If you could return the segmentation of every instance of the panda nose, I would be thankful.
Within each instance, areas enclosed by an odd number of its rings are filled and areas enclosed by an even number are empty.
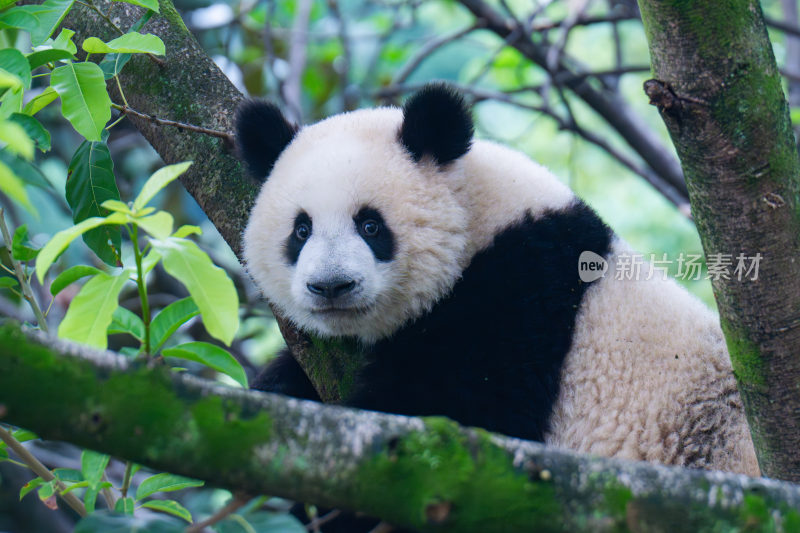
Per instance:
[[[356,285],[355,281],[349,278],[339,278],[329,280],[316,282],[307,284],[308,290],[312,293],[330,299],[334,299],[347,293],[354,289]]]

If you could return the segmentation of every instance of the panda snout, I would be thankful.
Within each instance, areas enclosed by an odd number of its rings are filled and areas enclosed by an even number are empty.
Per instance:
[[[350,292],[356,287],[356,283],[352,278],[345,277],[323,280],[307,283],[307,288],[312,294],[323,297],[329,300],[333,300],[342,296]]]

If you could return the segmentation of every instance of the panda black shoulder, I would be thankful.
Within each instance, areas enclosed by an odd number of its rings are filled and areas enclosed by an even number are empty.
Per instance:
[[[410,415],[446,415],[462,423],[530,440],[543,440],[558,392],[561,367],[571,344],[575,320],[588,285],[579,279],[578,258],[583,251],[591,251],[605,258],[610,252],[612,232],[590,208],[579,201],[564,209],[526,217],[496,234],[492,245],[475,255],[448,297],[436,303],[430,312],[373,347],[369,364],[357,381],[355,394],[347,403],[353,406]]]

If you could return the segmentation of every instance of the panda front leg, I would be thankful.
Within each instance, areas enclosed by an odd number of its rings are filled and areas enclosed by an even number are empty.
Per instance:
[[[251,383],[251,389],[281,394],[297,398],[321,402],[321,399],[302,368],[294,358],[288,348],[284,348],[272,362],[265,367]]]

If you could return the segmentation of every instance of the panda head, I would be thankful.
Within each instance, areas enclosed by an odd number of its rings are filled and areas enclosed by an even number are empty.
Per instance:
[[[265,180],[244,234],[244,254],[249,272],[271,303],[302,330],[325,337],[354,336],[368,343],[390,335],[406,322],[419,316],[448,293],[468,262],[467,207],[459,190],[464,178],[461,159],[470,149],[474,127],[462,97],[444,84],[428,85],[409,99],[403,109],[385,108],[358,111],[337,115],[298,130],[290,125],[274,105],[255,101],[244,104],[237,112],[236,135],[240,154],[254,174]]]

